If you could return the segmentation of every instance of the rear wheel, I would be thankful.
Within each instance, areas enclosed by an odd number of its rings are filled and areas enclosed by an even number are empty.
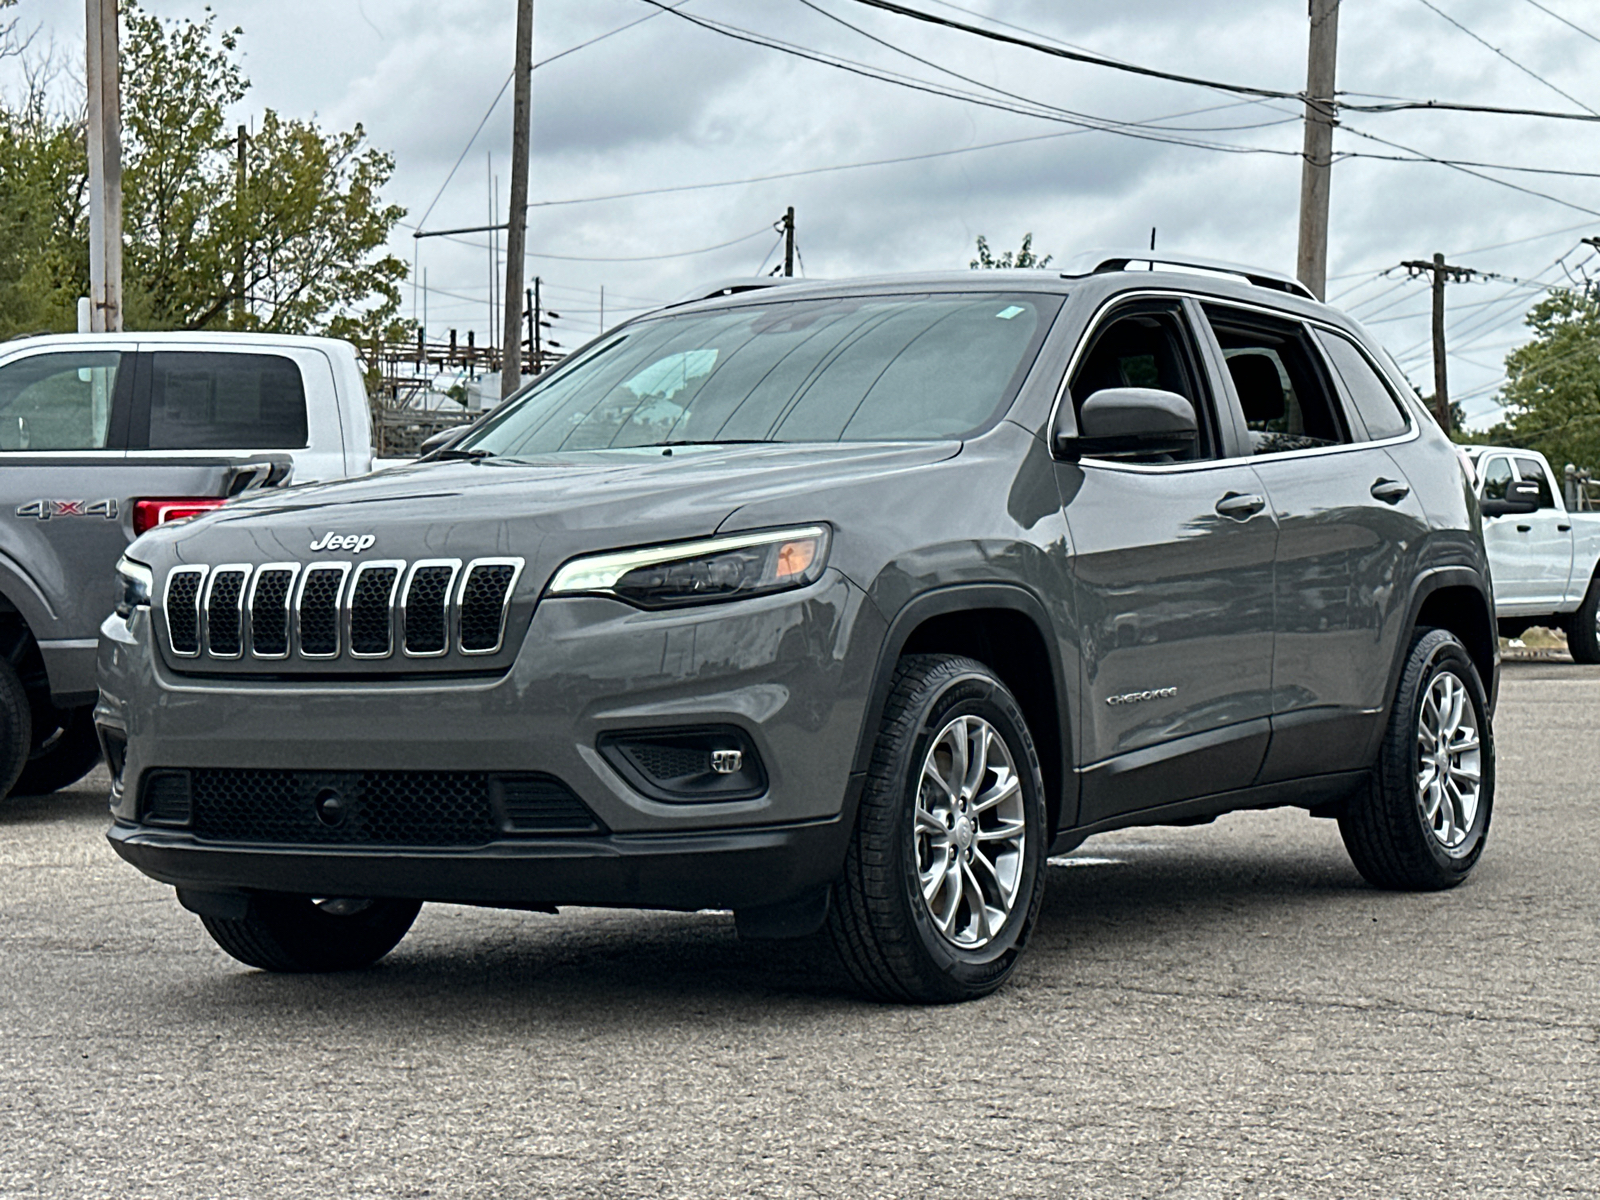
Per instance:
[[[1482,853],[1491,817],[1494,788],[1494,746],[1485,693],[1477,671],[1463,644],[1448,630],[1421,630],[1414,639],[1398,687],[1373,782],[1366,792],[1350,800],[1339,820],[1341,834],[1356,868],[1374,886],[1398,890],[1442,890],[1463,882]]]
[[[5,658],[0,658],[0,798],[8,795],[27,764],[32,740],[32,717],[27,695],[14,667]]]
[[[1571,617],[1568,632],[1568,646],[1573,660],[1578,663],[1589,664],[1600,663],[1600,571],[1592,578],[1584,599],[1578,610]]]
[[[93,720],[93,706],[82,706],[68,709],[49,708],[47,716],[41,721],[39,713],[34,713],[32,745],[24,766],[12,789],[17,795],[44,795],[69,786],[86,776],[100,761],[101,751]]]
[[[420,911],[421,901],[386,899],[326,899],[266,892],[252,897],[245,917],[237,919],[200,916],[209,934],[224,951],[247,965],[274,972],[301,973],[341,971],[366,967],[382,958],[402,940]]]
[[[864,990],[883,1000],[940,1003],[971,999],[993,992],[1012,972],[1039,911],[1044,882],[1045,816],[1042,779],[1034,746],[1016,700],[990,670],[972,659],[919,654],[903,659],[897,669],[847,855],[828,918],[830,935],[847,970]]]

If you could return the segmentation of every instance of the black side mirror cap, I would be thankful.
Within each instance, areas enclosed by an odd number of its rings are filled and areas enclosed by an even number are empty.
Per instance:
[[[1517,515],[1529,515],[1539,510],[1540,490],[1536,481],[1517,480],[1507,483],[1506,495],[1504,499],[1486,498],[1479,504],[1483,515],[1491,517]]]
[[[1098,390],[1085,400],[1078,414],[1078,432],[1076,436],[1056,431],[1053,441],[1057,454],[1070,459],[1086,456],[1141,456],[1185,452],[1192,447],[1198,436],[1197,418],[1191,402],[1179,394],[1157,389],[1124,387]]]

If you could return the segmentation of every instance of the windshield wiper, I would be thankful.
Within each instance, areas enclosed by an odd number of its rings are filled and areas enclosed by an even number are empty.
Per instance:
[[[650,445],[661,447],[706,446],[723,445],[776,444],[782,444],[779,439],[757,438],[714,438],[693,440],[689,439],[661,441]]]
[[[446,447],[433,452],[429,457],[434,460],[456,459],[467,460],[474,460],[495,457],[494,452],[481,448],[468,448]]]

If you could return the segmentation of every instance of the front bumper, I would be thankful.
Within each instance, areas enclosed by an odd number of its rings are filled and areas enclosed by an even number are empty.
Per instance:
[[[400,898],[509,907],[580,905],[690,910],[759,908],[791,902],[828,885],[840,869],[851,824],[842,816],[806,824],[742,830],[505,842],[464,850],[454,850],[255,847],[204,843],[192,835],[117,822],[108,834],[112,847],[124,859],[158,881],[196,892],[274,891],[318,895]]]
[[[276,679],[186,675],[173,670],[153,651],[147,611],[102,626],[98,722],[108,740],[125,746],[112,796],[112,844],[125,859],[158,880],[195,890],[270,890],[325,895],[378,895],[505,905],[583,904],[681,908],[782,904],[836,875],[854,815],[851,766],[884,629],[881,616],[855,586],[833,571],[804,591],[697,609],[647,614],[606,598],[542,601],[510,671],[494,676],[359,677],[352,668]],[[505,839],[468,847],[304,845],[225,841],[140,822],[139,792],[148,771],[170,768],[318,772],[538,772],[558,779],[600,820],[605,834]],[[605,733],[709,725],[738,727],[760,756],[768,786],[760,796],[723,801],[673,802],[642,795],[597,749]]]

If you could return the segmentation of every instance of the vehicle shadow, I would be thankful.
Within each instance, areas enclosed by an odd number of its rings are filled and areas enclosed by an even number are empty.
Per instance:
[[[0,800],[0,828],[57,823],[110,824],[108,812],[109,780],[100,769],[85,780],[66,790],[40,796],[11,795]]]
[[[792,1021],[881,1006],[860,996],[838,964],[825,935],[797,941],[745,942],[736,939],[731,915],[571,910],[555,916],[428,906],[410,936],[383,962],[368,970],[324,976],[280,976],[240,969],[217,954],[214,975],[188,982],[163,1002],[187,1018],[288,1021],[309,1012],[320,1022],[333,1009],[347,1032],[370,1024],[374,1034],[403,1025],[513,1032],[562,1026],[592,1034],[614,1024],[637,1032],[710,1017]],[[1255,929],[1340,919],[1339,908],[1380,896],[1331,856],[1173,849],[1095,868],[1050,866],[1045,901],[1019,978],[1071,976],[1075,966],[1156,954],[1172,946],[1257,936]]]

